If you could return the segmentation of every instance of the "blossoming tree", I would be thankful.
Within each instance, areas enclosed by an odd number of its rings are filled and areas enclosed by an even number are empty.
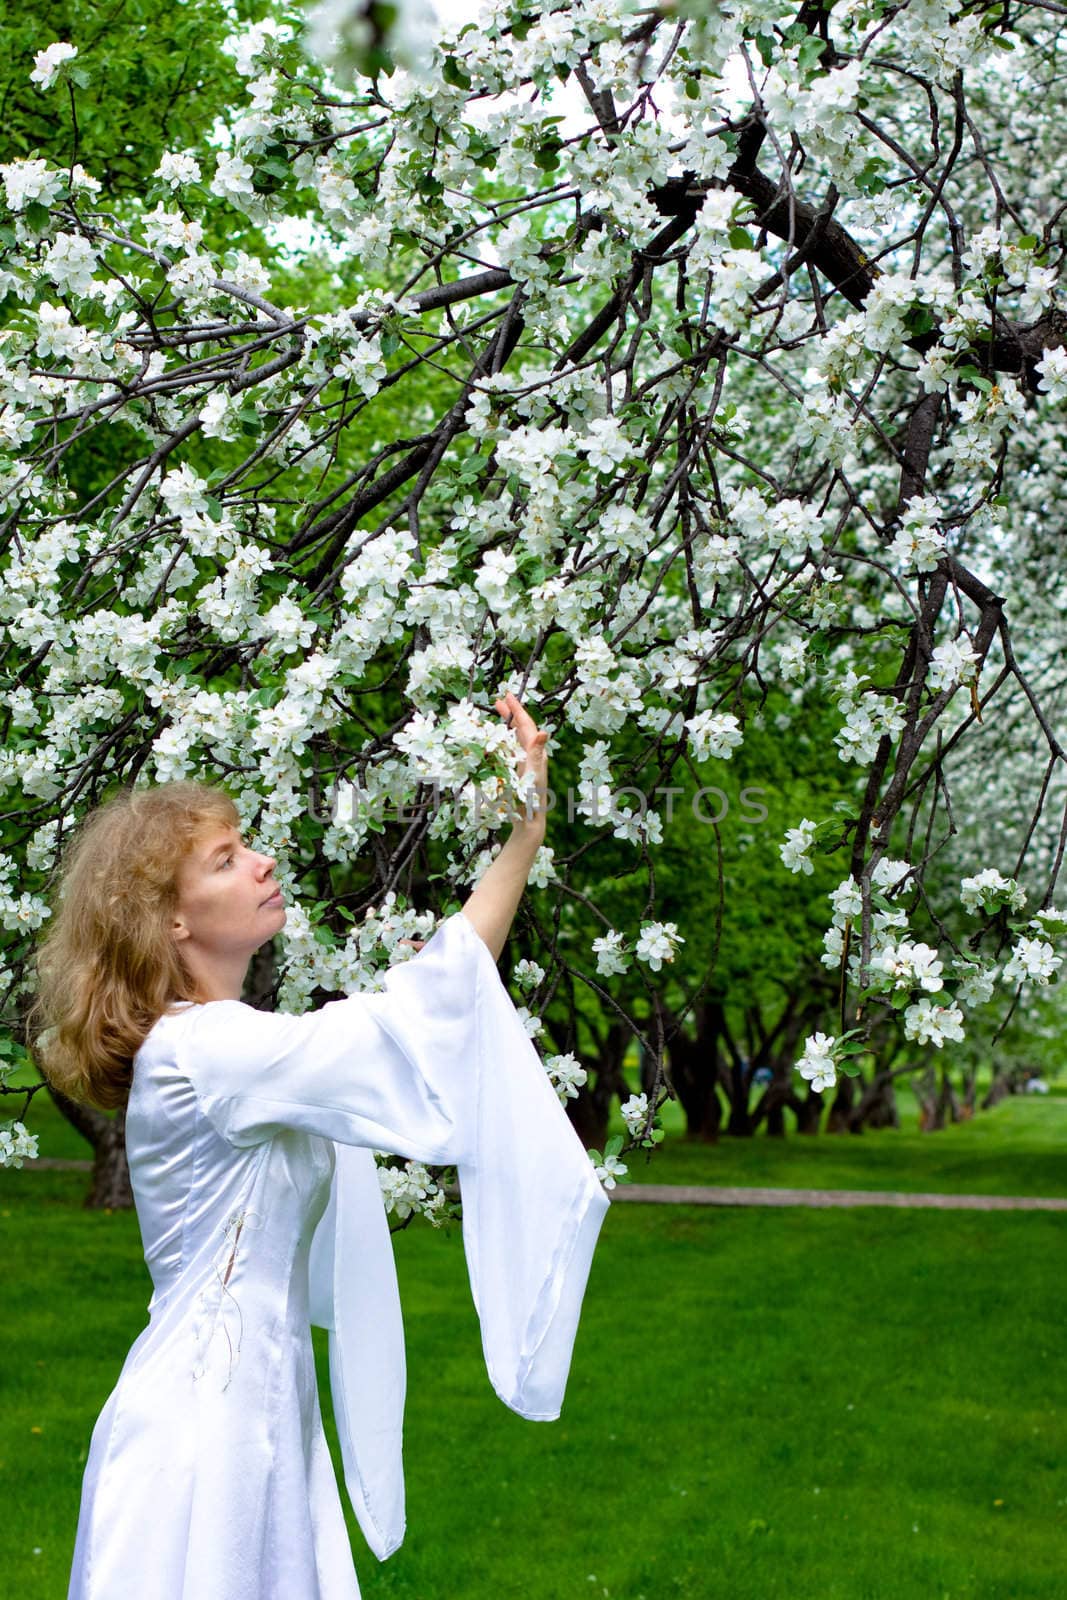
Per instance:
[[[6,1016],[16,1025],[26,962],[64,830],[112,784],[206,773],[227,782],[284,882],[311,890],[289,916],[277,999],[289,1008],[373,982],[376,965],[433,925],[403,891],[416,862],[435,862],[444,900],[484,871],[517,790],[517,752],[490,707],[499,691],[515,689],[553,731],[554,771],[572,777],[565,851],[547,846],[534,872],[556,915],[530,918],[531,954],[518,973],[530,1013],[577,989],[638,1034],[652,1073],[624,1114],[634,1142],[652,1143],[670,1036],[656,1021],[665,976],[690,934],[681,908],[656,903],[654,857],[669,824],[661,797],[680,772],[731,762],[773,691],[783,740],[832,714],[824,761],[847,768],[848,798],[788,827],[779,870],[809,874],[814,850],[840,863],[824,940],[835,1000],[800,1052],[799,1070],[818,1095],[852,1072],[890,1014],[916,1046],[951,1048],[976,1011],[1019,1003],[1058,974],[1056,890],[1065,841],[1059,546],[1067,366],[1056,83],[1064,52],[1057,5],[989,0],[739,0],[728,5],[492,1],[395,71],[365,9],[320,11],[317,61],[301,42],[302,16],[280,4],[230,37],[234,101],[198,143],[165,151],[143,196],[115,195],[71,151],[3,162],[0,364],[3,857]],[[647,866],[648,894],[628,925],[611,927],[580,888],[594,842],[610,834]],[[33,74],[39,93],[77,100],[95,65],[76,39],[43,42]],[[331,304],[299,289],[290,261],[300,245],[334,262]],[[359,858],[375,868],[353,910],[327,891]],[[565,1099],[585,1073],[569,1051],[545,1061]],[[618,1005],[613,985],[639,974],[650,1024]],[[434,1206],[434,1182],[408,1176],[408,1209]],[[383,832],[384,797],[406,805],[404,826]],[[608,1183],[621,1164],[617,1145],[600,1162]],[[610,804],[624,783],[649,803]],[[29,1146],[16,1128],[0,1161]]]

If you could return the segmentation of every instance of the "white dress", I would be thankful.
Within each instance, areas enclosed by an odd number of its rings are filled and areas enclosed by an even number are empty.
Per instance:
[[[384,990],[335,1001],[300,1016],[261,1012],[233,999],[190,1007],[160,1018],[137,1054],[127,1120],[129,1167],[153,1291],[148,1325],[135,1342],[94,1430],[85,1473],[69,1600],[296,1600],[357,1600],[359,1592],[336,1481],[322,1431],[309,1324],[330,1328],[330,1380],[348,1493],[370,1548],[383,1560],[404,1538],[401,1438],[405,1375],[402,1327],[391,1243],[372,1150],[458,1167],[463,1204],[463,1241],[490,1382],[507,1405],[529,1419],[558,1417],[593,1249],[608,1202],[480,937],[461,911],[443,922],[419,954],[388,970]]]

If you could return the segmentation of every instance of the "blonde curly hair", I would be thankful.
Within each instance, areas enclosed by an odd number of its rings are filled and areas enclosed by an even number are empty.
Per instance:
[[[178,874],[183,860],[212,829],[242,826],[237,807],[225,790],[199,781],[183,780],[142,788],[123,789],[81,818],[64,850],[53,913],[35,955],[37,990],[26,1020],[26,1043],[47,1081],[71,1099],[113,1110],[128,1099],[135,1054],[156,1021],[175,1001],[200,999],[170,929],[178,902]]]

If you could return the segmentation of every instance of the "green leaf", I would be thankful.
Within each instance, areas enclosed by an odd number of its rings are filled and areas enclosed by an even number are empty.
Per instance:
[[[615,1135],[606,1143],[604,1154],[606,1158],[612,1156],[618,1156],[623,1146],[624,1140],[622,1135]]]
[[[821,58],[826,47],[823,41],[816,36],[808,35],[800,46],[798,53],[798,62],[802,72],[806,73],[821,65]]]
[[[23,209],[21,214],[27,226],[35,232],[42,231],[49,226],[51,219],[51,214],[48,207],[36,201],[31,201]]]
[[[698,80],[694,78],[687,78],[685,81],[685,87],[684,91],[687,98],[694,100],[698,98],[700,93],[700,88]]]
[[[451,56],[446,56],[442,66],[442,75],[446,83],[461,89],[470,89],[473,81],[455,58]]]
[[[745,227],[735,225],[729,229],[728,237],[731,248],[738,250],[755,248],[755,244],[751,234]]]
[[[916,336],[920,336],[932,330],[935,325],[935,319],[932,313],[927,307],[921,306],[911,307],[905,318],[905,323],[910,332]]]

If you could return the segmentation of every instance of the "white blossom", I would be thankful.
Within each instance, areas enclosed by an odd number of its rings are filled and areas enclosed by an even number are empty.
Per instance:
[[[36,83],[43,91],[51,88],[63,64],[77,57],[78,49],[68,42],[55,42],[34,55],[34,69],[30,75],[30,81]]]
[[[907,1007],[904,1013],[905,1037],[921,1044],[929,1044],[941,1048],[946,1040],[959,1042],[964,1037],[963,1014],[956,1005],[939,1006],[924,996],[915,1003]]]
[[[639,960],[646,962],[653,971],[659,971],[664,962],[673,962],[678,946],[686,942],[678,933],[675,922],[648,922],[642,924],[634,953]]]
[[[817,825],[809,819],[803,819],[797,827],[787,830],[785,841],[778,849],[782,862],[790,872],[811,875],[814,870],[809,854],[814,841]]]
[[[628,1170],[627,1166],[614,1155],[606,1155],[601,1162],[593,1161],[594,1172],[605,1188],[610,1190],[616,1187],[617,1179],[626,1174]]]
[[[1067,398],[1067,349],[1061,346],[1044,349],[1042,360],[1036,363],[1036,369],[1041,375],[1040,389],[1052,402]]]
[[[38,1136],[29,1133],[22,1122],[17,1120],[0,1128],[0,1167],[12,1166],[21,1169],[25,1158],[35,1159],[38,1154]]]
[[[837,1082],[834,1052],[838,1040],[821,1032],[817,1032],[806,1039],[802,1055],[795,1065],[800,1076],[811,1084],[813,1091],[820,1092],[833,1087]]]
[[[556,1090],[557,1095],[562,1103],[577,1098],[579,1088],[587,1082],[587,1073],[573,1053],[565,1053],[549,1057],[544,1063],[545,1069]]]
[[[1004,981],[1009,984],[1031,982],[1045,987],[1063,963],[1063,958],[1055,954],[1053,946],[1045,940],[1022,937],[1016,943],[1003,972]]]
[[[625,1102],[621,1103],[620,1112],[624,1123],[630,1135],[635,1138],[641,1134],[648,1120],[648,1099],[645,1093],[631,1095]]]
[[[612,930],[606,934],[593,940],[591,949],[596,956],[598,975],[609,976],[625,972],[631,963],[631,958],[623,949],[625,937],[623,933]]]

